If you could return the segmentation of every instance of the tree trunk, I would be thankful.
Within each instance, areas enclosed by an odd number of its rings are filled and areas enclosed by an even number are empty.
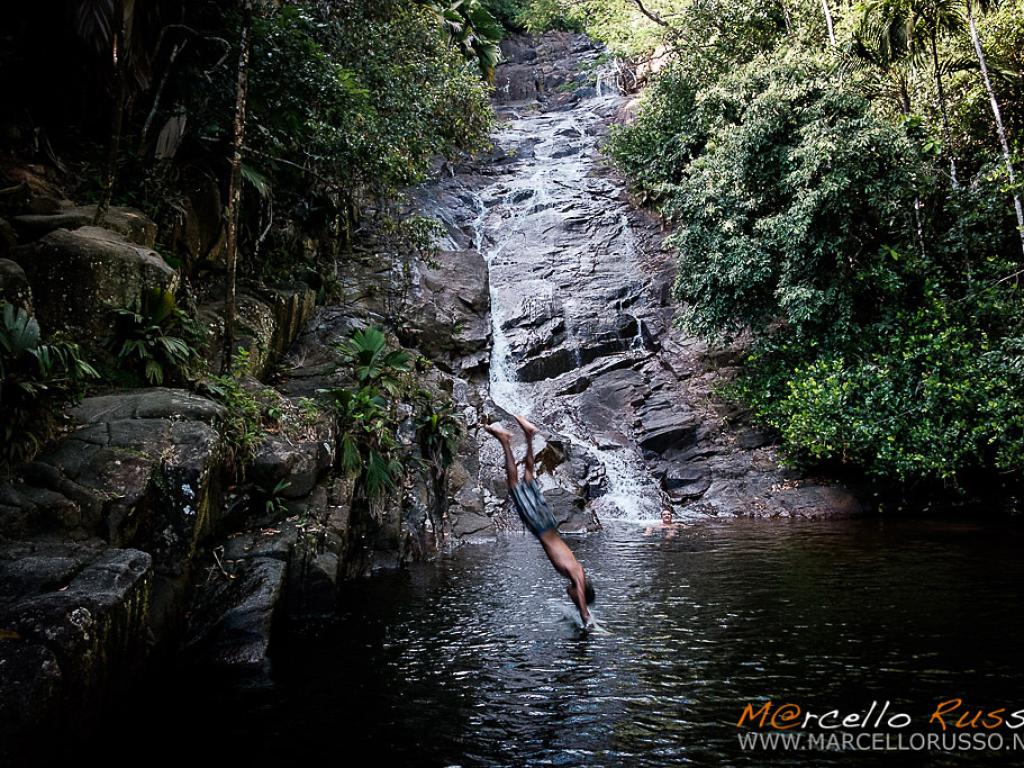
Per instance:
[[[832,14],[827,0],[822,0],[822,5],[827,27],[830,42],[834,47],[836,44],[836,40]]]
[[[110,136],[106,172],[101,197],[98,202],[93,220],[93,225],[101,224],[109,208],[117,175],[117,169],[124,118],[125,102],[125,57],[128,53],[125,49],[125,18],[123,2],[119,1],[114,3],[113,14],[114,27],[111,38],[111,59],[113,70],[113,100],[110,119]]]
[[[987,62],[976,26],[971,1],[967,0],[967,11],[972,41],[978,58],[983,79],[992,110],[1007,172],[1010,185],[1013,192],[1013,200],[1023,252],[1024,250],[1024,215],[1020,195],[1016,190],[1015,173],[1007,137],[1002,119],[1001,110],[994,92],[987,67]]]
[[[921,212],[923,205],[920,196],[915,192],[915,197],[913,203],[913,212],[916,234],[922,258],[926,258],[926,250]],[[911,103],[906,81],[902,75],[898,75],[899,79],[901,110],[904,118],[909,118],[911,114]]]
[[[188,40],[175,44],[171,52],[167,65],[156,90],[151,108],[142,127],[138,142],[137,154],[140,158],[145,155],[146,147],[146,139],[153,121],[159,109],[163,93],[176,60],[188,44]]]
[[[241,170],[247,100],[248,68],[250,52],[251,21],[247,12],[241,34],[236,90],[233,143],[227,208],[225,212],[226,220],[226,243],[225,256],[226,270],[225,327],[223,370],[229,371],[234,353],[236,313],[237,237],[239,209],[241,197]]]
[[[946,104],[946,98],[941,73],[937,47],[937,35],[933,29],[930,36],[930,44],[941,119],[943,136],[943,147],[949,160],[952,184],[955,189],[959,187],[956,164],[951,148],[949,123]]]

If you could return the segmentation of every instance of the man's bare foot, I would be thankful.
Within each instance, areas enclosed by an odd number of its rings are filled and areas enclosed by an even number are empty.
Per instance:
[[[489,425],[481,422],[480,426],[497,439],[501,441],[507,440],[511,438],[511,433],[506,430],[497,423]]]
[[[539,432],[537,427],[523,417],[515,414],[514,417],[524,433],[528,438],[533,436]]]

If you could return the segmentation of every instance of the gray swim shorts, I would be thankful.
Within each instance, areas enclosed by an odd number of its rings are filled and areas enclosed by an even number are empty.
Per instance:
[[[521,519],[526,527],[538,538],[546,531],[557,527],[557,523],[536,479],[527,482],[522,480],[514,487],[510,489],[510,495]]]

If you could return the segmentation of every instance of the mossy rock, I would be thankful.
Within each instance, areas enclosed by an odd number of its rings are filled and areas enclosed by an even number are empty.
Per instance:
[[[130,242],[111,230],[88,226],[73,230],[59,229],[28,245],[16,248],[14,260],[24,269],[32,288],[37,316],[46,333],[65,331],[77,336],[99,340],[109,334],[111,311],[136,305],[147,290],[157,289],[173,291],[177,287],[178,275],[154,250]]]

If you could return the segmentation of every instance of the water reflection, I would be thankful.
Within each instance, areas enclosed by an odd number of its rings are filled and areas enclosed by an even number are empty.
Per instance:
[[[908,522],[736,523],[686,527],[673,536],[644,536],[642,527],[617,525],[572,543],[599,591],[595,614],[609,634],[579,635],[560,581],[532,539],[513,536],[495,546],[466,547],[453,559],[349,587],[338,627],[286,650],[277,659],[278,686],[214,701],[219,715],[202,723],[193,705],[182,720],[235,760],[332,759],[357,749],[399,765],[875,765],[888,756],[739,752],[734,722],[746,701],[793,701],[815,709],[865,710],[872,700],[889,700],[923,722],[938,700],[961,694],[980,706],[1021,706],[1021,590],[1020,535],[1014,531]],[[887,757],[904,765],[1014,764],[1013,754],[942,756],[902,753]]]

